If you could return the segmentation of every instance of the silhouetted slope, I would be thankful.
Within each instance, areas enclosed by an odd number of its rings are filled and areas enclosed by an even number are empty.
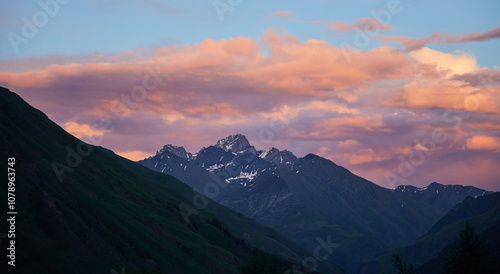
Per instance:
[[[152,171],[138,164],[125,159],[104,148],[87,145],[66,132],[48,119],[46,115],[28,105],[18,95],[0,87],[0,162],[6,169],[8,157],[15,157],[17,218],[16,227],[16,271],[32,273],[110,273],[113,268],[119,272],[124,266],[130,274],[135,271],[158,271],[162,273],[236,273],[239,266],[259,251],[254,250],[241,236],[246,232],[251,243],[299,264],[309,254],[278,233],[234,212],[208,200],[205,209],[191,215],[188,223],[183,215],[183,205],[192,205],[196,193],[189,187],[172,177]],[[59,180],[54,169],[55,162],[59,172],[66,171]],[[334,269],[322,263],[323,272],[328,273]],[[7,197],[5,184],[1,189],[0,196]],[[1,222],[1,231],[6,231],[6,222]],[[1,249],[6,250],[6,241],[2,241]]]
[[[365,269],[369,272],[391,271],[392,252],[399,253],[404,260],[428,271],[434,266],[440,268],[449,250],[448,246],[454,243],[458,240],[460,231],[462,230],[466,222],[469,222],[476,232],[488,242],[492,244],[499,256],[500,254],[500,233],[497,233],[500,226],[500,192],[495,193],[475,198],[469,197],[454,207],[431,228],[427,234],[419,238],[416,243],[407,247],[397,249],[382,256],[375,261],[369,264]]]

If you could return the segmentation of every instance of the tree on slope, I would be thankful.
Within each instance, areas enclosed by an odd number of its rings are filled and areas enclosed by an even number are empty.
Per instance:
[[[485,240],[478,237],[473,229],[468,222],[467,222],[464,228],[460,233],[460,239],[457,246],[450,246],[450,252],[445,262],[443,269],[443,273],[448,274],[448,273],[458,274],[465,273],[463,274],[484,273],[498,273],[499,271],[497,261],[495,257],[494,250],[485,244]]]

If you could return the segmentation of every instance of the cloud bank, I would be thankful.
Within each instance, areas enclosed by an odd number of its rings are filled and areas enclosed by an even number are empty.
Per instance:
[[[444,53],[421,47],[408,55],[402,50],[386,46],[357,51],[347,61],[341,48],[321,40],[301,41],[282,30],[268,30],[258,39],[240,37],[218,40],[207,39],[196,44],[149,49],[137,49],[122,54],[73,57],[50,56],[37,61],[36,69],[27,69],[26,61],[5,61],[16,70],[3,69],[0,73],[0,84],[13,90],[77,137],[85,138],[102,136],[102,145],[135,160],[150,155],[167,143],[182,145],[194,152],[230,134],[243,132],[260,150],[272,146],[290,150],[300,156],[312,152],[328,158],[385,187],[390,187],[384,176],[384,171],[397,172],[401,157],[406,158],[417,152],[427,153],[425,160],[404,183],[422,185],[435,181],[447,184],[474,184],[489,189],[500,190],[497,167],[500,163],[498,140],[500,133],[500,87],[498,70],[477,67],[474,55],[466,52]],[[447,141],[435,144],[431,154],[424,141],[432,137],[434,128],[441,130]],[[113,125],[105,130],[98,126],[104,122]],[[460,39],[481,39],[470,34]],[[482,39],[493,35],[485,33]]]

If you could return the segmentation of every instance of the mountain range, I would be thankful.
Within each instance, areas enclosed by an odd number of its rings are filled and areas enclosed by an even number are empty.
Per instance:
[[[216,191],[212,190],[210,198],[265,225],[275,229],[307,249],[318,257],[322,255],[329,261],[340,266],[350,273],[356,273],[373,260],[394,248],[412,244],[425,233],[457,203],[470,196],[479,197],[492,193],[475,187],[449,186],[433,183],[424,189],[411,186],[400,186],[394,189],[386,189],[360,177],[328,160],[313,154],[300,158],[285,150],[282,151],[274,147],[267,150],[256,150],[242,134],[235,134],[220,140],[214,145],[202,148],[197,154],[186,153],[185,148],[167,144],[153,156],[138,162],[154,170],[175,176],[201,192],[206,190],[209,195],[210,186],[217,186]],[[328,255],[318,251],[318,241],[329,239],[334,247]]]
[[[15,238],[0,241],[1,250],[6,251],[11,239],[15,241],[15,272],[20,273],[111,273],[118,272],[139,273],[253,273],[247,269],[269,269],[276,273],[282,273],[288,269],[303,273],[302,261],[312,255],[281,234],[219,204],[211,201],[174,177],[153,171],[115,154],[110,150],[85,143],[66,132],[40,111],[35,109],[22,100],[18,95],[0,87],[0,153],[2,166],[7,170],[7,158],[15,158],[15,178],[16,211]],[[339,268],[325,262],[318,262],[317,269],[320,273],[342,272]],[[2,261],[0,273],[13,273],[12,267]],[[8,231],[8,223],[4,221],[0,223],[1,232]],[[7,188],[2,186],[0,193],[1,197],[7,197]]]
[[[473,187],[433,183],[426,187],[400,186],[394,189],[383,188],[326,159],[313,154],[297,158],[292,152],[275,148],[256,150],[242,134],[231,135],[193,154],[178,146],[165,145],[154,155],[137,163],[119,156],[105,148],[88,144],[74,137],[8,89],[0,88],[0,162],[7,168],[9,158],[15,158],[16,229],[16,271],[22,273],[111,273],[283,273],[367,273],[394,272],[391,262],[391,254],[396,253],[425,273],[438,273],[449,251],[449,246],[457,243],[458,234],[466,221],[500,254],[500,195]],[[11,273],[12,269],[4,262],[0,267],[0,273]],[[10,242],[0,237],[0,249],[6,250]],[[8,222],[0,222],[0,232],[9,231]],[[7,197],[7,187],[1,187],[0,196]]]

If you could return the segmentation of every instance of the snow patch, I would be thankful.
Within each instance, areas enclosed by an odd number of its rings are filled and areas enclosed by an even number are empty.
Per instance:
[[[220,168],[225,166],[222,164],[215,164],[207,168],[208,171],[213,172],[216,170],[220,169]]]
[[[251,182],[255,177],[258,173],[257,171],[253,171],[249,173],[250,172],[245,172],[241,171],[239,175],[237,177],[233,177],[228,179],[225,181],[230,180],[230,181],[242,179],[247,179]]]
[[[271,152],[272,148],[270,148],[266,150],[259,155],[260,158],[265,159],[267,155]]]

